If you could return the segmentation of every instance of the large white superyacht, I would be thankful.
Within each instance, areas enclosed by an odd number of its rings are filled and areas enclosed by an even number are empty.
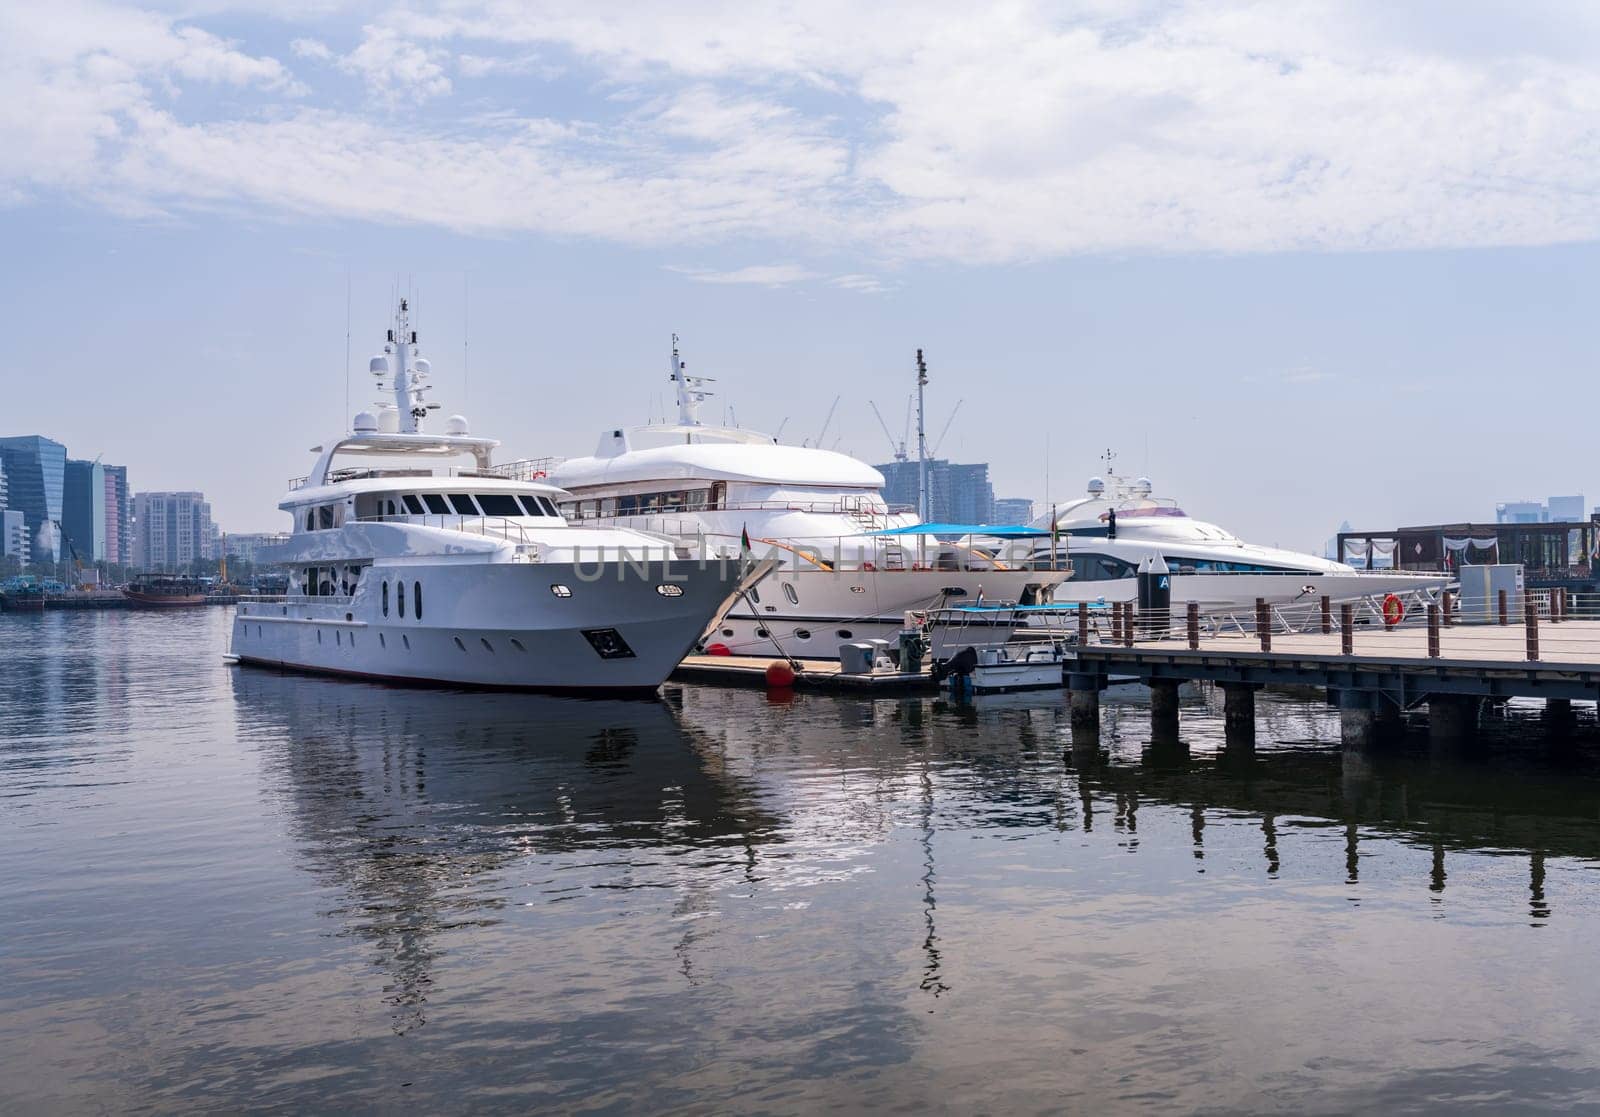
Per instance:
[[[472,436],[462,416],[449,417],[442,435],[426,432],[430,363],[420,356],[403,299],[383,352],[371,359],[370,372],[391,395],[377,410],[356,415],[352,430],[315,449],[315,465],[278,506],[293,518],[292,532],[270,557],[290,569],[289,593],[282,599],[240,602],[232,629],[232,654],[243,663],[388,679],[538,689],[624,691],[654,689],[712,627],[741,589],[772,567],[738,560],[705,562],[665,538],[617,528],[568,525],[556,507],[562,491],[548,484],[507,478],[491,464],[495,439]],[[337,459],[364,458],[371,464],[336,469]],[[447,463],[464,457],[471,464],[455,469]]]
[[[571,494],[562,510],[575,522],[616,525],[669,535],[708,555],[733,556],[747,552],[778,559],[775,573],[731,608],[713,639],[735,653],[833,656],[842,642],[891,637],[905,625],[905,612],[928,610],[960,599],[1044,603],[1070,571],[1026,564],[1027,545],[1009,562],[1003,545],[981,548],[916,530],[921,522],[914,511],[890,508],[883,495],[883,475],[844,453],[779,444],[771,435],[701,422],[698,408],[707,396],[706,379],[687,375],[674,340],[671,376],[677,395],[678,422],[603,431],[594,455],[553,464],[548,479]]]

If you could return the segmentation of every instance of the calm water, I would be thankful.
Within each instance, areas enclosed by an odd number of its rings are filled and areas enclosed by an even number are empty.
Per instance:
[[[1600,747],[1589,709],[1566,744],[1544,742],[1537,711],[1510,712],[1485,752],[1431,753],[1424,735],[1377,755],[1341,756],[1335,716],[1314,700],[1263,698],[1261,739],[1253,754],[1222,749],[1220,717],[1199,695],[1183,710],[1187,752],[1149,750],[1146,710],[1112,705],[1100,752],[1073,752],[1060,697],[980,701],[796,699],[669,685],[661,702],[615,702],[393,689],[225,667],[226,610],[163,614],[0,615],[0,1111],[472,1110],[959,1111],[1574,1108],[1600,1106]]]

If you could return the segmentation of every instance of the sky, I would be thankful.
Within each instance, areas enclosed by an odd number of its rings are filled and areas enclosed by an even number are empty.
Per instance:
[[[1592,285],[1600,270],[1600,7],[1577,3],[1104,0],[1058,4],[478,3],[111,4],[0,4],[0,303],[8,334],[0,434],[46,433],[77,455],[128,464],[133,489],[204,489],[227,531],[284,530],[283,487],[370,397],[364,363],[380,347],[397,292],[409,294],[443,407],[504,442],[501,458],[589,454],[601,430],[661,415],[673,332],[693,373],[717,378],[708,415],[883,462],[891,449],[872,402],[900,438],[919,347],[929,361],[929,430],[941,456],[990,462],[996,495],[1062,501],[1080,494],[1106,451],[1195,514],[1259,542],[1317,550],[1336,528],[1492,518],[1496,501],[1582,491],[1600,503],[1590,449],[1596,357]]]

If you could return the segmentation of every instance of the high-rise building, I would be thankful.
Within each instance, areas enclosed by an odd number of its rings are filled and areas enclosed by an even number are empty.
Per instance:
[[[59,532],[57,528],[63,513],[63,490],[67,451],[62,444],[38,435],[0,438],[0,465],[5,469],[8,485],[8,508],[23,513],[30,542],[38,541],[42,546],[33,550],[33,557],[40,561],[56,562],[60,559]]]
[[[993,502],[993,522],[1002,525],[1027,525],[1034,519],[1034,501],[1028,498],[996,498]]]
[[[176,571],[184,569],[198,559],[209,557],[212,528],[210,508],[201,492],[155,492],[136,494],[134,498],[134,564],[145,571]]]
[[[1581,522],[1585,520],[1585,499],[1582,494],[1567,496],[1551,496],[1545,502],[1527,501],[1510,501],[1496,504],[1496,523],[1544,523]]]
[[[993,489],[988,477],[988,463],[960,464],[943,459],[930,459],[927,463],[929,498],[928,520],[936,522],[981,524],[993,522]],[[920,479],[919,464],[912,459],[875,466],[885,477],[884,495],[889,504],[917,508]]]
[[[5,509],[0,511],[0,555],[16,557],[20,563],[25,565],[30,561],[31,545],[26,520],[22,512],[18,510]]]
[[[103,465],[98,461],[69,459],[65,464],[61,524],[68,552],[84,563],[103,562],[107,556],[106,480]]]
[[[106,517],[106,561],[126,566],[131,565],[133,541],[131,500],[127,482],[127,466],[104,465],[106,487],[105,507]]]

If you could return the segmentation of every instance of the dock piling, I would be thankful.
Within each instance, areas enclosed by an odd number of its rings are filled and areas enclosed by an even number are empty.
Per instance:
[[[1439,605],[1430,603],[1427,607],[1427,654],[1429,658],[1440,658],[1440,632],[1441,610]]]
[[[1332,630],[1332,617],[1331,600],[1329,596],[1323,595],[1320,599],[1321,621],[1321,630],[1324,635],[1331,634]]]
[[[1498,622],[1500,626],[1508,626],[1509,622],[1508,601],[1507,591],[1501,588],[1498,592]]]
[[[1226,743],[1245,744],[1254,744],[1256,730],[1254,697],[1259,685],[1250,683],[1223,682],[1218,684],[1224,692],[1224,717],[1225,739]]]
[[[1473,695],[1429,694],[1428,699],[1429,729],[1430,739],[1436,743],[1453,743],[1469,741],[1475,736],[1482,699]]]
[[[1350,603],[1343,603],[1340,607],[1341,649],[1343,655],[1354,655],[1354,606]]]
[[[1524,616],[1526,640],[1526,656],[1529,661],[1537,661],[1539,657],[1539,640],[1537,607],[1532,595],[1527,595],[1524,600]]]
[[[1374,707],[1373,696],[1370,692],[1346,689],[1339,693],[1341,740],[1344,746],[1355,748],[1368,748],[1374,743],[1377,731],[1377,712]]]
[[[1070,727],[1074,745],[1098,743],[1100,726],[1100,691],[1104,683],[1103,677],[1087,674],[1072,673],[1068,677]]]
[[[1190,650],[1198,650],[1200,634],[1199,625],[1199,603],[1190,601],[1187,605],[1186,612],[1186,621],[1188,644]]]
[[[1264,598],[1257,597],[1255,604],[1256,626],[1262,652],[1271,652],[1271,623],[1269,610]]]
[[[1150,682],[1151,698],[1151,732],[1153,744],[1176,744],[1179,739],[1179,682],[1175,680],[1154,679]]]

